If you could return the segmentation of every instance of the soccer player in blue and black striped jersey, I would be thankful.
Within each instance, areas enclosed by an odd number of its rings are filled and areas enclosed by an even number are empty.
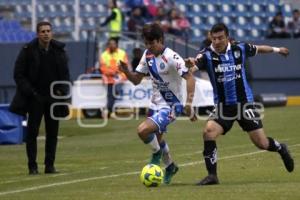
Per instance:
[[[289,55],[289,50],[283,47],[278,48],[265,45],[254,45],[243,43],[229,42],[229,36],[228,29],[225,24],[220,23],[213,26],[210,32],[212,43],[209,47],[205,48],[198,54],[196,58],[190,58],[186,59],[186,66],[190,68],[194,71],[200,68],[206,68],[210,78],[213,88],[214,95],[215,109],[207,122],[203,132],[204,146],[203,154],[208,174],[205,178],[200,181],[197,185],[210,185],[219,183],[217,175],[217,151],[216,140],[219,135],[225,135],[231,128],[234,122],[237,121],[242,129],[248,133],[251,140],[258,148],[279,153],[288,172],[292,172],[294,168],[294,162],[285,144],[281,144],[274,139],[265,135],[259,113],[254,105],[253,95],[246,78],[245,71],[245,62],[248,57],[252,57],[259,53],[278,53],[284,56]]]

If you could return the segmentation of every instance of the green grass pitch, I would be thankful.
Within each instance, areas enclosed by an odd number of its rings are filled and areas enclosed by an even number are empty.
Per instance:
[[[293,173],[288,173],[285,169],[279,155],[275,153],[260,151],[251,143],[246,133],[241,130],[236,123],[232,130],[225,136],[220,137],[217,143],[218,147],[218,171],[221,184],[216,186],[201,187],[193,185],[207,174],[205,168],[202,155],[203,143],[201,132],[205,121],[200,121],[193,123],[187,120],[179,120],[169,126],[166,138],[169,144],[173,158],[179,164],[180,169],[170,185],[163,185],[157,188],[146,188],[140,183],[139,174],[144,165],[150,160],[150,149],[140,141],[136,133],[136,127],[144,119],[126,121],[110,120],[107,126],[100,128],[80,128],[75,120],[66,121],[62,122],[57,153],[56,167],[61,173],[54,175],[43,175],[44,139],[39,139],[38,158],[40,175],[34,176],[27,175],[25,145],[0,146],[0,200],[97,200],[102,199],[106,200],[163,199],[181,200],[188,199],[217,200],[221,199],[230,200],[300,200],[300,170],[299,166],[300,154],[300,107],[282,107],[278,108],[270,108],[265,110],[264,127],[267,135],[275,138],[281,142],[287,143],[295,160],[295,169]],[[85,123],[97,124],[101,120],[89,120]],[[40,136],[45,131],[42,127]]]

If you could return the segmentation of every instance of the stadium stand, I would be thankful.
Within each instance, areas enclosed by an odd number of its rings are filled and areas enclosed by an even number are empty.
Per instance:
[[[292,15],[292,8],[290,4],[283,4],[278,0],[217,0],[213,1],[209,0],[176,0],[177,8],[187,16],[192,26],[190,32],[192,40],[199,36],[199,41],[204,39],[205,33],[215,22],[223,22],[228,25],[230,29],[238,29],[233,36],[238,40],[244,40],[246,39],[255,40],[264,39],[267,28],[267,24],[277,11],[282,11],[283,15],[289,19]],[[53,23],[55,32],[59,34],[65,34],[69,40],[74,40],[75,20],[75,8],[74,4],[75,0],[36,0],[37,4],[36,8],[37,20],[48,20]],[[101,21],[109,14],[106,5],[108,0],[80,0],[80,40],[85,40],[87,37],[87,31],[96,29]],[[4,8],[12,10],[13,19],[17,20],[22,24],[31,24],[31,17],[32,11],[31,0],[2,0],[0,3],[0,9]],[[5,34],[1,32],[1,41],[9,41],[13,42],[17,39],[21,39],[25,40],[23,36],[21,38],[15,30],[16,37],[11,35],[6,30]],[[26,35],[23,31],[19,35]],[[118,1],[122,4],[124,2]],[[17,23],[15,21],[11,23]]]
[[[20,22],[16,20],[9,20],[3,19],[5,20],[0,20],[0,41],[1,43],[18,42],[25,42],[30,40],[35,37],[35,33],[33,32],[24,30],[21,26]]]

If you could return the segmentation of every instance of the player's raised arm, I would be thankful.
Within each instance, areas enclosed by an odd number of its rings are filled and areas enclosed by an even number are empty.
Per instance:
[[[289,50],[285,47],[274,47],[266,45],[256,45],[257,51],[257,53],[278,53],[286,57],[287,56],[289,55]]]
[[[124,62],[120,60],[119,62],[119,66],[118,66],[120,71],[124,73],[128,79],[130,81],[135,85],[139,84],[145,75],[141,73],[133,72],[129,71],[127,63]]]

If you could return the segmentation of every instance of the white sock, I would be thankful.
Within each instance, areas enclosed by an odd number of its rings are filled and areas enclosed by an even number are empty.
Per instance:
[[[162,149],[162,160],[166,167],[168,167],[173,161],[171,157],[171,155],[169,151],[169,148],[167,143],[165,143],[165,145]]]
[[[154,134],[151,136],[149,137],[154,137],[147,143],[146,144],[150,145],[152,152],[155,153],[159,151],[160,150],[160,146],[157,139],[156,134]]]

